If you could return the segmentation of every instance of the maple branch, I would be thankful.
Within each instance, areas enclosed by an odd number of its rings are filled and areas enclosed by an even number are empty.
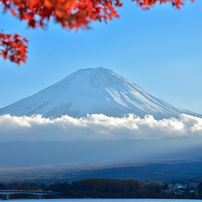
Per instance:
[[[12,62],[14,62],[18,64],[19,66],[21,62],[22,62],[26,63],[27,55],[26,56],[27,50],[27,46],[25,45],[28,41],[24,38],[21,36],[17,34],[11,35],[0,32],[0,56],[2,56],[4,60],[7,59],[8,59]]]
[[[46,22],[49,22],[51,17],[64,28],[69,30],[73,29],[80,30],[78,29],[89,28],[89,23],[96,21],[104,21],[106,24],[108,19],[111,20],[114,18],[119,18],[118,12],[114,9],[117,7],[121,7],[122,3],[118,0],[0,0],[2,4],[4,11],[9,11],[11,15],[15,15],[18,19],[27,21],[28,27],[34,28],[47,26]],[[26,54],[27,52],[26,39],[17,34],[11,35],[0,33],[0,55],[5,59],[9,59],[13,62],[16,62],[19,66],[21,62],[25,62],[27,58]],[[148,10],[156,3],[171,3],[175,8],[180,9],[180,6],[184,5],[185,0],[131,0],[134,2],[144,10]],[[192,2],[195,0],[189,0]]]

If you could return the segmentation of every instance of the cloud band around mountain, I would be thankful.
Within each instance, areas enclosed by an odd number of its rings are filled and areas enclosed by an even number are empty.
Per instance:
[[[104,115],[93,114],[95,115],[89,115],[84,118],[73,118],[66,115],[55,119],[43,118],[42,115],[36,115],[31,117],[25,116],[18,117],[16,116],[4,115],[0,116],[0,142],[19,141],[76,141],[81,140],[85,141],[94,140],[121,139],[160,139],[169,137],[173,138],[180,137],[197,136],[202,136],[202,118],[200,118],[184,114],[180,115],[179,119],[172,118],[168,119],[156,120],[150,115],[145,116],[143,119],[136,117],[131,114],[127,116],[120,118],[108,117]]]

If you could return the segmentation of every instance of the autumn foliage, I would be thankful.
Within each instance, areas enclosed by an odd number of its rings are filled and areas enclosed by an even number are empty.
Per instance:
[[[26,63],[25,62],[27,58],[26,54],[27,52],[27,46],[24,44],[28,42],[27,41],[26,38],[24,38],[17,34],[12,35],[0,33],[0,56],[1,56],[5,59],[9,59],[9,60],[18,64],[19,66],[21,61],[22,62]]]
[[[21,20],[27,21],[28,27],[35,28],[42,28],[48,25],[48,22],[52,19],[57,23],[58,23],[64,28],[69,30],[73,29],[80,30],[78,29],[89,28],[89,23],[96,21],[104,21],[106,24],[108,19],[119,18],[119,16],[115,8],[123,6],[120,0],[0,0],[2,7],[3,11],[8,11],[12,15],[16,17]],[[25,62],[27,58],[26,54],[27,52],[27,39],[16,34],[12,35],[5,34],[0,31],[0,54],[4,59],[8,59],[15,63],[20,64],[20,62]],[[146,11],[156,3],[170,3],[179,10],[180,6],[184,4],[185,0],[133,0],[131,1],[138,3],[136,4]],[[189,0],[193,2],[195,0]]]

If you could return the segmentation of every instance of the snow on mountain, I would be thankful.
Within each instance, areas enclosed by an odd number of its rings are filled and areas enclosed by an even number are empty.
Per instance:
[[[53,118],[60,117],[63,115],[68,115],[72,117],[82,117],[88,114],[103,114],[109,116],[120,117],[126,114],[132,113],[143,118],[146,115],[152,115],[157,119],[176,117],[183,113],[195,116],[201,116],[171,104],[159,98],[144,90],[135,84],[111,71],[111,70],[101,67],[94,69],[88,69],[80,70],[72,74],[55,84],[33,95],[23,99],[15,103],[0,109],[0,115],[8,114],[17,116],[21,116],[25,115],[30,116],[34,114],[41,114],[45,117],[49,117]]]

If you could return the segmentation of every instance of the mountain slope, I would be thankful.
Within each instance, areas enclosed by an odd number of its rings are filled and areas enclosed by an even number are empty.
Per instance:
[[[183,113],[195,116],[199,116],[199,115],[176,106],[154,96],[128,80],[116,74],[112,71],[101,67],[94,69],[88,69],[80,70],[72,74],[55,84],[33,95],[1,109],[0,110],[0,115],[7,114],[18,116],[22,116],[25,115],[30,116],[34,114],[41,114],[45,117],[49,117],[53,118],[60,117],[63,115],[68,115],[74,117],[82,117],[88,114],[104,114],[108,116],[120,117],[129,113],[133,113],[138,116],[143,117],[148,114],[152,115],[158,119],[176,117]]]

